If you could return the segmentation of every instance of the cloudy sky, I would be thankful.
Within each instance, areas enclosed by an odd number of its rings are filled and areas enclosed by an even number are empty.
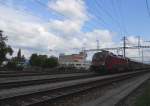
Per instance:
[[[96,48],[96,40],[99,40],[101,48],[108,47],[115,47],[122,46],[122,42],[121,40],[123,36],[127,36],[128,40],[129,46],[137,45],[137,36],[139,36],[143,39],[150,40],[150,35],[149,37],[150,29],[150,16],[146,7],[145,0],[0,0],[0,29],[4,31],[4,34],[8,36],[8,44],[11,45],[14,50],[14,56],[19,48],[21,48],[24,55],[28,57],[33,53],[52,55],[57,55],[60,53],[73,53],[78,52],[84,48],[89,49]],[[138,56],[137,50],[128,50],[127,55],[131,57],[134,56]],[[149,45],[148,43],[144,43],[142,39],[143,44]],[[145,54],[148,54],[147,50]]]

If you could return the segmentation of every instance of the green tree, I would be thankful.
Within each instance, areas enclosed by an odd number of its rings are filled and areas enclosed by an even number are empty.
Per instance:
[[[41,67],[43,67],[47,58],[47,55],[39,55],[38,58],[38,65]]]
[[[57,66],[58,64],[58,59],[55,57],[49,57],[48,59],[47,55],[42,55],[32,54],[29,61],[30,61],[31,66],[36,66],[46,68],[52,68]]]
[[[13,51],[11,47],[10,46],[6,44],[7,38],[7,37],[3,35],[3,31],[0,30],[0,65],[1,65],[3,61],[7,60],[6,55],[8,54],[12,55]]]
[[[37,64],[38,59],[38,55],[36,54],[32,54],[29,61],[32,66],[36,66]]]
[[[22,70],[24,67],[25,58],[24,55],[22,57],[21,53],[21,49],[19,49],[16,57],[13,57],[11,58],[6,66],[6,68],[16,70]]]
[[[18,63],[18,64],[22,62],[25,62],[25,58],[24,55],[21,54],[21,49],[19,49],[16,57],[14,57],[15,61],[19,62]]]
[[[52,68],[58,66],[58,59],[55,57],[49,57],[51,58],[47,58],[44,63],[43,66],[45,68]]]
[[[17,58],[21,60],[22,56],[21,55],[21,49],[19,49],[17,54]]]
[[[37,66],[42,67],[44,63],[47,58],[47,56],[46,55],[42,55],[32,54],[29,61],[31,62],[29,63],[33,66]]]

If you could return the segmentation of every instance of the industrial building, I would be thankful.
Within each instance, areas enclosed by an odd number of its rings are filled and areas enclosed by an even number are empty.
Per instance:
[[[90,61],[86,61],[87,54],[85,52],[81,52],[78,54],[73,54],[69,55],[61,54],[59,56],[59,62],[60,66],[64,67],[68,67],[83,68],[88,69],[90,65]]]

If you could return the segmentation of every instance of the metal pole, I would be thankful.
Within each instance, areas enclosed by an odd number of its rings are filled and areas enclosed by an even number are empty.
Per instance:
[[[144,63],[144,58],[143,47],[142,50],[142,63]]]
[[[141,45],[140,40],[140,36],[138,36],[138,46],[139,58],[140,56],[140,47]]]
[[[126,56],[126,49],[125,51],[126,47],[126,37],[124,35],[123,40],[123,54],[125,58]]]
[[[99,40],[95,40],[97,41],[97,50],[99,50]]]

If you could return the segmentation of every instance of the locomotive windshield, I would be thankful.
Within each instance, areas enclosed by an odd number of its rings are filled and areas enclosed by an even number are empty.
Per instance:
[[[97,52],[99,53],[95,53],[92,60],[95,61],[101,61],[101,62],[105,60],[106,53],[102,52]]]

